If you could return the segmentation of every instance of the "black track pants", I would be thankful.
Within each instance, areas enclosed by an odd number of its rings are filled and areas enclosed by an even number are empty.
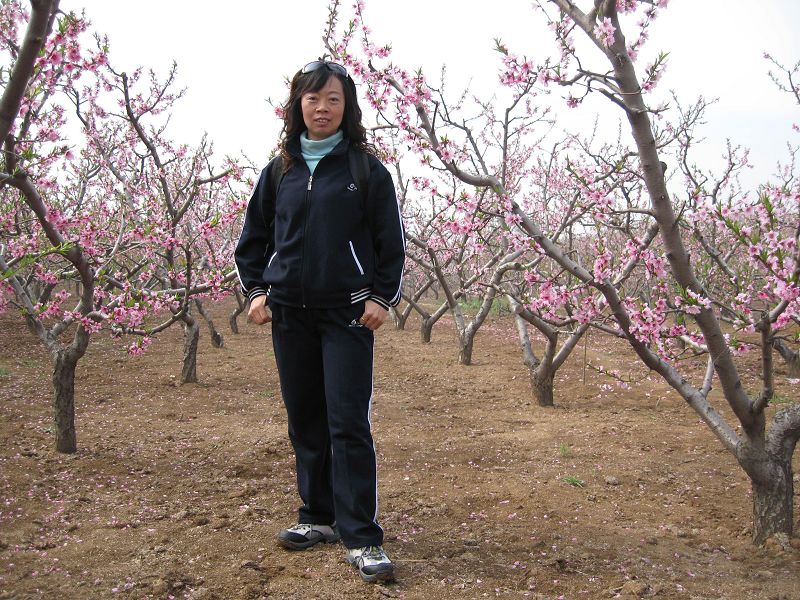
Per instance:
[[[357,323],[364,309],[363,303],[337,309],[302,309],[271,303],[273,343],[283,398],[287,410],[289,435],[295,451],[298,489],[303,504],[299,510],[299,523],[337,524],[345,546],[351,548],[383,544],[383,531],[377,523],[377,490],[376,459],[370,424],[373,360],[373,332]]]

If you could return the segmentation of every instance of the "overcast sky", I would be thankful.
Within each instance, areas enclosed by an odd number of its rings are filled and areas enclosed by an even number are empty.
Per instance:
[[[265,0],[140,0],[134,3],[109,0],[61,0],[62,10],[85,8],[94,30],[109,35],[112,62],[116,69],[129,70],[141,65],[165,73],[174,59],[179,65],[179,83],[188,90],[176,109],[170,130],[173,139],[195,144],[205,130],[220,153],[236,154],[243,151],[258,164],[264,163],[281,127],[265,100],[282,101],[287,93],[283,79],[324,52],[321,37],[327,17],[326,0],[269,1]],[[724,150],[725,138],[752,148],[751,159],[759,173],[770,174],[777,160],[785,157],[785,140],[800,137],[790,131],[791,122],[800,122],[800,108],[768,80],[764,51],[791,65],[800,58],[800,38],[795,31],[800,19],[800,3],[796,0],[767,0],[757,3],[740,0],[672,0],[652,28],[652,37],[640,55],[639,73],[659,50],[669,51],[669,67],[658,89],[673,90],[688,103],[699,95],[720,100],[708,112],[704,151],[715,158]],[[495,86],[498,57],[492,39],[499,36],[515,52],[540,60],[555,50],[541,19],[527,0],[405,0],[401,2],[366,0],[366,19],[377,41],[392,43],[394,62],[410,70],[420,67],[435,80],[442,66],[446,64],[453,88],[470,82],[475,92]],[[579,127],[592,119],[597,104],[565,110],[560,127]]]

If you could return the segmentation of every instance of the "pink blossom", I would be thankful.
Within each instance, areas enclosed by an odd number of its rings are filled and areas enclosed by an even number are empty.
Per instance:
[[[618,12],[623,13],[632,12],[636,9],[638,4],[638,0],[617,0],[616,5]]]
[[[605,250],[603,253],[599,254],[595,260],[593,267],[593,275],[596,280],[601,281],[611,277],[611,269],[610,271],[612,256],[609,250]]]
[[[614,35],[616,30],[612,23],[611,19],[605,16],[595,27],[593,31],[595,35],[602,45],[608,48],[614,43],[615,39]]]
[[[129,345],[127,348],[127,351],[130,356],[141,356],[152,343],[152,338],[145,336]]]

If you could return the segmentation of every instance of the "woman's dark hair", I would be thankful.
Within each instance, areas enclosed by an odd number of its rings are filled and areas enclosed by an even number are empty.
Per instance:
[[[317,92],[324,87],[331,77],[337,77],[341,83],[344,93],[345,104],[341,127],[342,132],[354,149],[367,153],[376,154],[374,146],[367,141],[366,130],[362,123],[362,112],[359,106],[354,82],[350,77],[341,75],[325,67],[305,73],[298,71],[291,81],[289,97],[283,106],[284,124],[281,134],[280,151],[285,172],[292,166],[292,157],[288,150],[289,146],[298,141],[300,136],[306,129],[302,114],[301,100],[303,95],[310,92]]]

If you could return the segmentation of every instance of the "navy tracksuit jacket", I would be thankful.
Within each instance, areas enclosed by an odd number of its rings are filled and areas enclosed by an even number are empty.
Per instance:
[[[376,460],[370,425],[373,360],[373,332],[357,323],[368,298],[387,308],[399,303],[405,254],[403,230],[391,175],[378,159],[369,155],[369,189],[365,199],[348,167],[346,139],[318,163],[312,177],[298,146],[292,149],[293,163],[281,181],[276,199],[270,188],[271,162],[261,173],[247,208],[244,227],[234,255],[242,289],[250,300],[266,293],[273,317],[272,336],[282,393],[288,416],[289,433],[296,455],[298,489],[303,503],[298,515],[299,523],[337,524],[345,545],[349,548],[383,544],[383,532],[377,521],[377,491]]]

